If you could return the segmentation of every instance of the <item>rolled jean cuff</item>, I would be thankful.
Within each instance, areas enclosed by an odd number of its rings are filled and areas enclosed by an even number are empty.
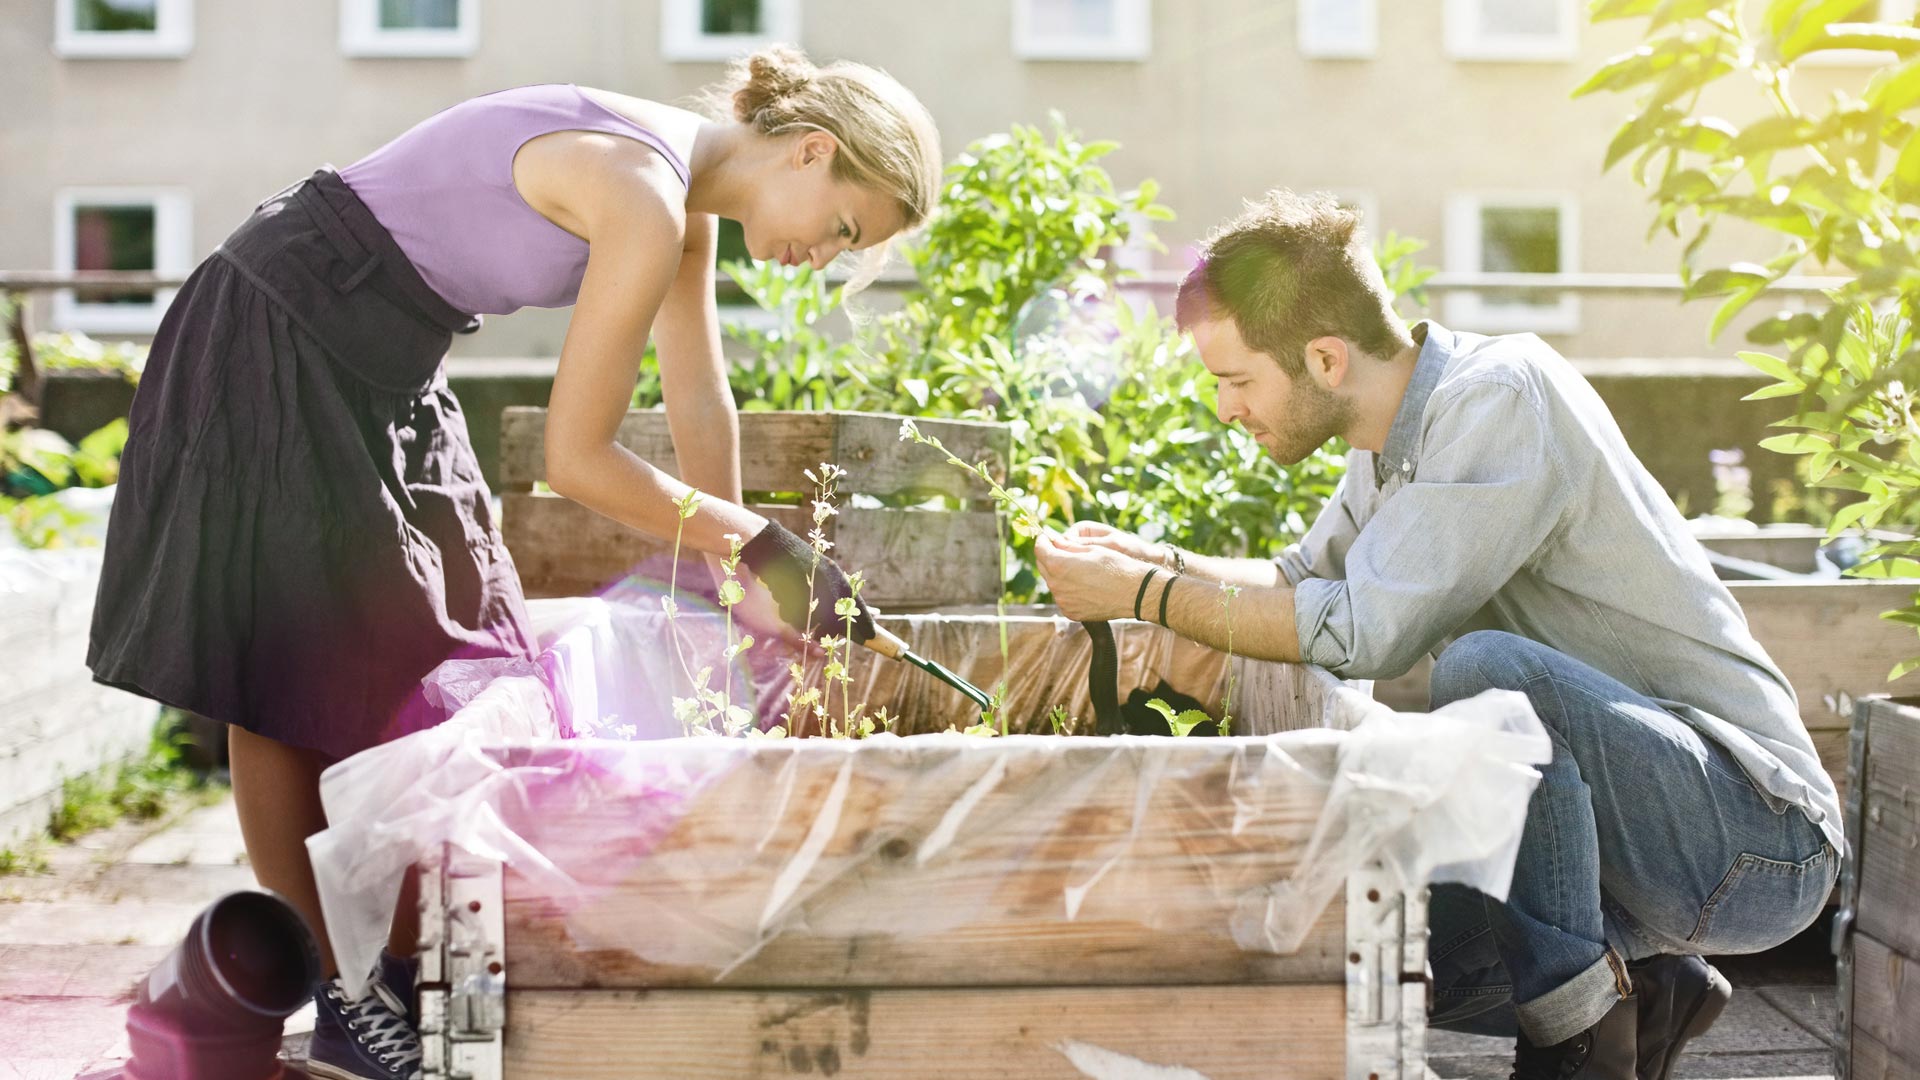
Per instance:
[[[1632,991],[1624,963],[1611,948],[1599,960],[1567,982],[1533,1000],[1515,1005],[1518,1025],[1534,1046],[1550,1046],[1571,1038],[1596,1024],[1615,1005]]]

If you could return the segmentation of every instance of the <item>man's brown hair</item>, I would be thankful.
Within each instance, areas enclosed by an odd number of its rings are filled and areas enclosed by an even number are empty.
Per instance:
[[[1375,358],[1388,359],[1413,341],[1394,309],[1361,227],[1360,217],[1323,193],[1303,195],[1275,188],[1209,236],[1197,266],[1183,280],[1176,299],[1176,321],[1183,330],[1223,316],[1231,318],[1247,347],[1271,355],[1291,378],[1305,374],[1305,346],[1317,337],[1336,336]]]

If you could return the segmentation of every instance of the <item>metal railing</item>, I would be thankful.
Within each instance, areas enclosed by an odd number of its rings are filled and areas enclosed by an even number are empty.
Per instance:
[[[19,356],[14,392],[37,407],[42,380],[32,352],[28,304],[19,301],[28,295],[66,289],[129,290],[179,288],[187,275],[134,271],[0,271],[0,291],[16,298],[7,330]],[[1587,272],[1552,274],[1438,272],[1421,287],[1432,295],[1487,290],[1605,296],[1658,295],[1680,296],[1685,288],[1676,274]],[[1837,277],[1788,277],[1769,286],[1768,292],[1777,295],[1817,294],[1843,285],[1848,279]],[[1153,270],[1134,275],[1123,283],[1126,288],[1158,294],[1175,291],[1185,274],[1172,270]],[[895,293],[911,286],[915,279],[905,268],[895,267],[882,274],[871,287]],[[722,297],[739,296],[739,288],[723,276],[717,288]]]

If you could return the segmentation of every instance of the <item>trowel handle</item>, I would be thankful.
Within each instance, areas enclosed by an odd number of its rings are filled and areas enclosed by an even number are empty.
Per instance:
[[[906,642],[886,629],[876,626],[876,636],[864,642],[865,647],[890,659],[901,660],[910,649]]]

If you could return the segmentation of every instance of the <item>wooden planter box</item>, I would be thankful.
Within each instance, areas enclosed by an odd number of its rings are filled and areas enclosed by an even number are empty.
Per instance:
[[[1847,828],[1852,857],[1846,862],[1840,884],[1842,908],[1835,922],[1839,1001],[1835,1072],[1840,1080],[1913,1080],[1920,1077],[1920,915],[1915,914],[1914,897],[1920,893],[1920,708],[1881,697],[1858,702],[1851,736]]]
[[[514,833],[569,879],[567,886],[447,847],[422,865],[422,1031],[428,1077],[732,1078],[807,1075],[925,1079],[1108,1076],[1424,1080],[1426,889],[1401,890],[1378,864],[1310,876],[1296,872],[1347,849],[1338,835],[1309,846],[1330,800],[1339,732],[1301,729],[1351,725],[1374,706],[1321,669],[1212,656],[1147,623],[1115,623],[1122,698],[1131,687],[1166,685],[1215,707],[1228,670],[1251,707],[1231,738],[920,737],[462,743],[512,775]],[[1084,628],[1054,617],[1028,613],[1007,620],[1011,715],[1042,731],[1050,705],[1085,708]],[[917,732],[974,722],[967,701],[913,669],[877,658],[856,660],[856,695],[900,713]],[[929,615],[883,621],[965,676],[991,684],[1000,664],[999,627],[987,616]],[[591,609],[594,600],[552,600],[539,614]],[[1280,933],[1262,933],[1276,913],[1295,913]]]
[[[800,412],[742,412],[739,417],[743,489],[754,509],[805,537],[812,527],[813,484],[803,474],[829,462],[847,471],[838,488],[844,503],[825,528],[836,559],[845,569],[866,572],[868,584],[863,594],[876,608],[904,611],[993,602],[1001,595],[999,526],[983,485],[930,448],[898,440],[901,417],[883,414]],[[672,545],[631,530],[567,499],[534,488],[545,480],[545,408],[508,408],[503,414],[501,474],[503,534],[529,597],[588,595],[638,572],[664,582],[670,574]],[[1002,473],[1011,448],[1007,425],[978,422],[921,420],[916,424],[966,462],[987,461]],[[619,428],[619,443],[646,461],[677,476],[677,462],[663,411],[632,410]],[[938,498],[950,500],[957,509],[933,509],[899,503]],[[704,580],[706,570],[689,559],[681,579]]]

